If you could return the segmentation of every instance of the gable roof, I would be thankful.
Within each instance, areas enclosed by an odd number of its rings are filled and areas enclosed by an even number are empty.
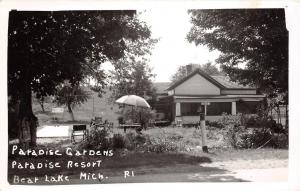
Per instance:
[[[231,81],[229,77],[228,76],[220,75],[212,75],[211,77],[215,80],[222,84],[222,85],[226,87],[226,89],[256,89],[256,88],[249,86],[245,86],[240,84],[236,82]]]
[[[235,82],[230,81],[230,80],[228,77],[219,75],[213,76],[211,76],[207,74],[202,70],[199,68],[197,69],[185,77],[179,80],[174,83],[169,87],[165,90],[169,90],[173,89],[181,84],[193,76],[197,74],[201,75],[203,77],[207,80],[221,89],[257,89],[255,88],[241,85]]]
[[[210,76],[200,69],[199,68],[197,69],[185,77],[179,80],[174,83],[168,88],[166,89],[169,90],[173,89],[181,84],[196,74],[199,74],[200,75],[213,84],[222,89],[223,89],[226,87],[224,86]]]

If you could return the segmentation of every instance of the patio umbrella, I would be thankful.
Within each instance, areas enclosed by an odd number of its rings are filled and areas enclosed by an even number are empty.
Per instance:
[[[146,108],[150,108],[150,106],[147,101],[143,98],[135,95],[127,95],[123,96],[115,101],[116,103],[128,105],[137,107]]]

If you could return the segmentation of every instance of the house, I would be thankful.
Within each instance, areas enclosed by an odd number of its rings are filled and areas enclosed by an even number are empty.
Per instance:
[[[206,115],[206,120],[219,120],[224,112],[228,114],[235,115],[238,113],[245,113],[249,114],[256,113],[256,109],[259,103],[264,99],[264,95],[257,94],[256,88],[247,86],[244,86],[234,82],[230,81],[228,77],[220,75],[216,76],[211,76],[207,74],[202,70],[198,68],[182,79],[172,84],[160,83],[154,84],[157,88],[158,99],[155,108],[157,112],[165,113],[165,118],[171,121],[181,120],[185,123],[193,123],[199,121],[199,109],[202,104]]]

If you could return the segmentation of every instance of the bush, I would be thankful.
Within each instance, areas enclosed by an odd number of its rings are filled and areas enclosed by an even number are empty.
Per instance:
[[[118,134],[114,134],[112,140],[112,145],[113,149],[120,149],[125,148],[125,140],[123,136],[124,135]]]
[[[178,141],[182,139],[184,137],[182,135],[178,135],[178,134],[173,133],[167,136],[168,141]]]
[[[230,125],[228,126],[238,126],[242,125],[242,115],[243,114],[239,113],[236,115],[228,115],[227,113],[223,113],[222,116],[222,118],[217,122],[219,123],[226,127],[226,126]]]
[[[134,150],[135,148],[135,133],[131,132],[130,132],[126,134],[124,139],[125,143],[125,148],[129,150]]]
[[[268,130],[256,129],[252,132],[247,134],[242,135],[241,138],[241,143],[239,147],[242,148],[256,148],[263,147],[282,148],[288,148],[288,136],[284,134],[274,134],[270,131]]]
[[[145,145],[148,152],[164,153],[165,152],[173,152],[178,150],[178,146],[173,142],[167,140],[163,138],[151,138],[153,139],[149,139],[149,140]]]
[[[130,132],[126,134],[125,139],[125,148],[129,150],[139,150],[141,146],[145,144],[145,143],[149,138],[148,136],[141,134],[136,134],[132,132]]]
[[[106,129],[103,129],[99,130],[95,130],[91,131],[85,140],[81,142],[78,146],[78,149],[85,149],[108,150],[111,145],[110,136],[111,136],[109,131]]]
[[[233,125],[227,127],[228,129],[226,133],[226,138],[230,146],[236,149],[240,147],[240,143],[241,141],[240,136],[245,133],[246,130],[245,129],[243,126]]]
[[[136,134],[131,132],[126,134],[125,139],[125,148],[129,150],[134,150],[138,152],[155,152],[159,153],[168,152],[178,151],[179,147],[176,143],[179,142],[177,141],[183,137],[181,136],[173,135],[166,137],[168,136],[162,135],[158,135],[154,137],[150,137],[149,135],[141,134]]]
[[[224,124],[219,121],[206,121],[206,125],[211,127],[215,127],[216,128],[221,129],[225,127]]]

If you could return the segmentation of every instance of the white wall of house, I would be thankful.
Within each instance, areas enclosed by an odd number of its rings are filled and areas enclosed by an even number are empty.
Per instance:
[[[172,89],[173,90],[169,90],[168,93],[169,97],[171,95],[174,95],[174,90]]]
[[[200,75],[198,74],[196,74],[176,87],[175,86],[174,93],[176,95],[184,95],[188,94],[189,95],[220,95],[220,89],[216,86]]]

